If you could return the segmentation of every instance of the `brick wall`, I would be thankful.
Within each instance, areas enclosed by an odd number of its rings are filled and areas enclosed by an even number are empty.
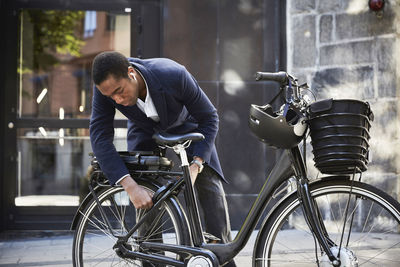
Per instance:
[[[400,196],[400,180],[399,176],[400,164],[400,125],[399,121],[400,113],[400,14],[400,0],[387,0],[382,14],[376,14],[368,9],[368,0],[342,0],[338,1],[324,0],[287,0],[287,8],[288,71],[298,77],[300,82],[304,81],[308,83],[319,99],[330,98],[352,98],[365,100],[370,103],[375,116],[371,132],[371,146],[369,170],[363,175],[364,181],[368,180],[392,194]],[[314,176],[317,171],[311,167],[310,173]],[[312,166],[311,154],[309,160]]]

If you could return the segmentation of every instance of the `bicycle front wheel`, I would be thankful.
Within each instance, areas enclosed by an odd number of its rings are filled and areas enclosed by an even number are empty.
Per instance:
[[[346,179],[328,179],[310,184],[311,194],[317,205],[323,222],[331,240],[336,244],[331,249],[337,257],[340,251],[341,266],[400,266],[400,204],[387,194],[372,186],[358,182],[352,182]],[[332,266],[325,253],[315,241],[304,217],[302,208],[296,194],[292,194],[278,206],[265,223],[260,233],[258,244],[253,256],[254,266]],[[351,196],[347,215],[345,231],[342,239],[342,233],[347,202],[350,193]],[[340,239],[344,240],[340,247]]]
[[[81,213],[81,217],[76,228],[73,244],[73,262],[74,266],[153,266],[152,264],[144,262],[140,260],[126,259],[119,257],[113,249],[119,236],[125,236],[131,228],[132,229],[136,222],[143,214],[143,210],[136,210],[129,199],[129,197],[122,187],[109,187],[97,195],[104,213],[101,214],[98,204],[93,198]],[[150,220],[157,220],[156,224],[149,223],[153,227],[144,230],[139,227],[139,231],[133,234],[128,243],[131,250],[139,250],[140,241],[163,242],[161,243],[188,245],[190,244],[190,239],[186,222],[178,201],[174,198],[170,198],[164,202],[157,212],[157,217]],[[147,190],[154,192],[156,188],[148,184],[144,184],[139,182],[139,184]],[[168,253],[153,251],[147,253],[156,253],[175,258],[179,257],[176,255],[168,255]]]

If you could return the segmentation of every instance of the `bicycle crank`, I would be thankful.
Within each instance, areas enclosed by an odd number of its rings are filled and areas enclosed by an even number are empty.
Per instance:
[[[211,260],[206,257],[199,255],[198,255],[190,258],[186,266],[189,267],[213,267]]]
[[[340,250],[340,258],[339,256],[340,263],[340,267],[358,267],[358,261],[356,257],[352,251],[342,247]],[[325,252],[321,259],[320,264],[321,267],[329,267],[333,266],[327,255],[326,256]],[[334,255],[338,255],[339,249],[338,247],[332,247],[331,250]]]

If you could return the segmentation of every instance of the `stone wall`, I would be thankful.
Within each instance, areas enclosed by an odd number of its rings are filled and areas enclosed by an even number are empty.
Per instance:
[[[362,99],[369,102],[375,115],[375,119],[372,125],[371,138],[370,162],[368,171],[363,175],[364,179],[370,181],[396,197],[400,196],[400,143],[399,139],[400,95],[400,0],[387,0],[383,12],[379,14],[370,11],[368,7],[368,0],[287,0],[287,11],[288,71],[298,77],[300,82],[307,82],[319,99],[330,98],[347,98]],[[310,172],[314,177],[317,173],[316,169],[311,168]],[[312,166],[312,155],[308,155],[309,160]]]

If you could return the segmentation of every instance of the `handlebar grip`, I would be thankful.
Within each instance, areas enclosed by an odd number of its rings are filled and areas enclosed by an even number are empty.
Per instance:
[[[257,72],[255,76],[257,82],[258,81],[262,80],[267,81],[275,81],[280,83],[281,84],[286,84],[288,81],[288,75],[286,72],[282,71],[273,73],[267,72]]]

